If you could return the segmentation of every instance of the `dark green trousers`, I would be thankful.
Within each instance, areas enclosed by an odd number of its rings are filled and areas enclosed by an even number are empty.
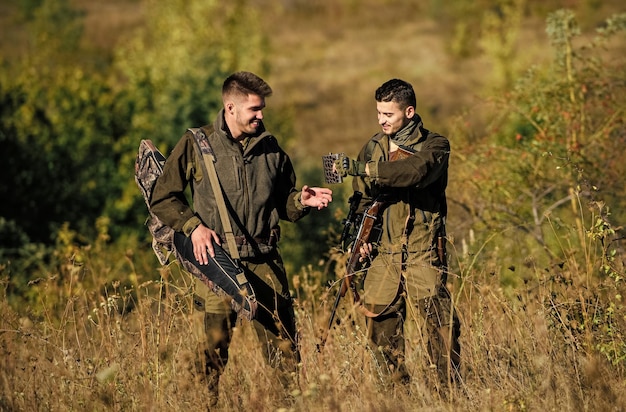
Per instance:
[[[291,376],[300,360],[298,345],[296,325],[292,300],[289,294],[288,282],[282,261],[279,254],[275,252],[266,256],[262,259],[251,260],[242,262],[245,273],[255,292],[259,305],[256,318],[252,322],[265,359],[270,366],[277,368],[281,381],[286,388],[293,384]],[[216,393],[220,377],[228,362],[230,345],[234,327],[237,321],[237,315],[226,301],[216,295],[200,281],[195,281],[194,302],[194,322],[199,343],[198,372],[206,374],[209,390]]]

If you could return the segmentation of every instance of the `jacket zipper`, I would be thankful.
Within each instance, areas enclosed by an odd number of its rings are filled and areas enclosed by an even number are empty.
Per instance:
[[[249,202],[249,195],[247,181],[247,177],[246,164],[243,149],[244,148],[240,147],[239,158],[235,157],[233,159],[235,170],[239,171],[238,172],[238,179],[241,186],[241,190],[243,191],[243,208],[244,212],[241,217],[242,221],[243,227],[247,227],[247,221]]]

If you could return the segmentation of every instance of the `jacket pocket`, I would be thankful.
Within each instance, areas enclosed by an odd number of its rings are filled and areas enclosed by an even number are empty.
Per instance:
[[[235,185],[237,190],[242,190],[243,186],[243,174],[241,162],[236,158],[238,157],[233,156],[232,159],[232,169],[233,167]]]

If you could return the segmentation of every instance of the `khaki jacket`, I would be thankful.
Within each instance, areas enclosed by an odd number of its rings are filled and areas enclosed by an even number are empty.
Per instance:
[[[424,128],[420,118],[418,125],[406,145],[415,153],[401,160],[389,161],[389,137],[381,133],[374,135],[358,154],[358,160],[368,162],[370,176],[354,178],[353,188],[364,193],[361,208],[381,193],[389,195],[394,201],[383,210],[382,236],[368,271],[365,283],[365,299],[367,303],[388,304],[395,298],[404,275],[404,286],[410,295],[421,298],[433,295],[436,291],[440,277],[436,243],[437,236],[443,233],[447,206],[445,192],[447,184],[450,147],[448,139]]]
[[[232,139],[227,131],[222,110],[218,115],[214,125],[202,127],[215,154],[216,160],[215,166],[229,211],[231,225],[238,242],[239,253],[242,259],[268,253],[274,248],[280,220],[296,221],[308,213],[308,209],[303,207],[299,201],[300,193],[295,187],[296,177],[292,164],[288,156],[280,147],[275,137],[262,128],[258,136],[250,137],[244,145]],[[214,194],[203,161],[192,133],[187,130],[166,160],[163,173],[156,182],[151,201],[151,210],[166,224],[188,236],[201,223],[214,230],[225,240],[224,232]],[[192,200],[191,205],[184,193],[189,186]],[[227,248],[226,241],[223,246]]]

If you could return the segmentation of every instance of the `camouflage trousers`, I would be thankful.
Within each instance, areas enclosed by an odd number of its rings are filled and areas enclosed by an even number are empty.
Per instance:
[[[435,295],[420,299],[409,308],[409,319],[418,314],[422,321],[416,323],[421,324],[420,329],[423,333],[430,364],[436,366],[438,381],[435,386],[448,385],[458,380],[460,376],[460,323],[452,302],[449,292],[445,287],[441,286],[439,292]],[[407,300],[402,294],[393,305],[371,305],[370,309],[376,313],[384,311],[379,317],[367,319],[367,330],[369,342],[377,362],[386,374],[390,376],[393,382],[409,383],[411,378],[405,362],[405,323],[407,319]]]

